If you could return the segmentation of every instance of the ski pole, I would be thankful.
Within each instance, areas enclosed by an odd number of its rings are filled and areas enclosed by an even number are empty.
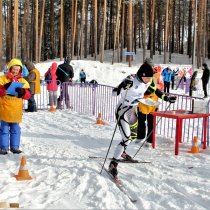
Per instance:
[[[140,150],[147,141],[149,137],[150,137],[154,130],[156,128],[160,121],[163,117],[160,117],[157,122],[153,129],[152,129],[146,138],[143,142],[140,147],[137,151],[133,157],[134,159],[135,157]],[[166,112],[169,108],[171,104],[170,101],[168,106],[167,106],[165,111],[164,112],[165,114]]]
[[[101,169],[100,174],[102,173],[104,166],[108,156],[112,143],[116,132],[117,126],[120,118],[120,116],[117,120],[113,134],[111,140],[108,150],[106,156],[104,160],[104,162]],[[124,105],[125,99],[126,98],[128,89],[126,89],[126,92],[122,103],[122,107]]]

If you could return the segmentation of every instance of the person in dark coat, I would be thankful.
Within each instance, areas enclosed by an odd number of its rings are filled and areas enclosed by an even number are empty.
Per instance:
[[[69,58],[68,56],[64,58],[64,63],[59,65],[56,72],[57,80],[59,80],[61,82],[61,86],[63,87],[61,90],[61,94],[58,99],[57,108],[60,109],[63,98],[65,98],[65,103],[67,108],[70,108],[69,98],[68,89],[68,85],[64,85],[63,83],[67,82],[71,82],[73,77],[74,77],[74,73],[73,68],[70,64],[70,56]]]
[[[203,68],[203,74],[201,78],[203,87],[204,94],[204,98],[207,98],[208,96],[207,91],[207,87],[209,80],[210,72],[206,63],[203,63],[202,67],[203,66],[202,70]]]

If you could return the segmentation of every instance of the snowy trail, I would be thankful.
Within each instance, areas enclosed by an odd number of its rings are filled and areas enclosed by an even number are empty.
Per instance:
[[[20,203],[21,208],[34,208],[85,209],[89,208],[102,209],[208,209],[210,202],[208,195],[210,194],[209,167],[210,153],[208,149],[204,154],[199,154],[195,156],[183,151],[187,150],[187,145],[182,146],[180,156],[174,156],[174,142],[159,139],[156,150],[149,150],[143,147],[137,157],[138,160],[143,160],[150,161],[153,163],[141,164],[131,164],[119,163],[119,177],[123,182],[130,193],[137,196],[137,202],[133,203],[120,191],[104,173],[99,174],[101,169],[99,164],[102,160],[89,159],[88,156],[105,156],[115,124],[111,123],[104,126],[99,126],[95,125],[95,118],[68,111],[58,111],[55,113],[50,113],[46,111],[41,111],[37,113],[24,113],[24,120],[22,125],[22,148],[26,154],[29,173],[34,179],[30,181],[17,182],[13,175],[18,173],[21,155],[16,155],[10,154],[6,156],[2,156],[0,160],[1,178],[0,188],[1,188],[0,200],[4,200]],[[109,157],[112,157],[115,145],[119,142],[120,135],[117,130],[110,152]],[[138,146],[132,143],[128,148],[129,153],[134,154]],[[106,166],[110,163],[107,159]],[[189,170],[188,166],[194,166]]]

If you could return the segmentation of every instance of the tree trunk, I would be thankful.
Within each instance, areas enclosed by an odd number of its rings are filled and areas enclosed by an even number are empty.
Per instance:
[[[123,59],[123,56],[124,42],[125,26],[125,4],[126,3],[122,2],[122,8],[121,23],[121,28],[120,43],[121,43],[120,50],[120,60],[122,63]]]
[[[164,41],[164,65],[167,61],[167,51],[168,37],[168,14],[169,4],[169,0],[166,0],[166,13],[165,22],[165,26]]]
[[[154,35],[153,37],[154,33],[154,22],[155,8],[155,0],[151,0],[151,9],[152,7],[151,14],[151,20],[150,18],[151,24],[150,23],[151,27],[151,35],[150,50],[150,58],[153,59],[154,47]]]
[[[97,50],[97,0],[94,0],[94,57],[96,61],[97,59],[97,53],[98,55]]]
[[[183,5],[182,10],[183,8],[182,15],[182,31],[181,46],[181,52],[179,53],[184,54],[184,36],[185,30],[184,32],[185,28],[185,16],[184,7],[184,3],[183,1]]]
[[[40,62],[41,58],[41,52],[42,42],[43,28],[44,15],[45,5],[45,0],[42,0],[42,3],[41,16],[40,30],[39,45],[39,54],[38,59],[39,57],[38,62]]]
[[[59,1],[61,2],[60,11],[60,61],[64,60],[63,59],[63,29],[64,31],[63,26],[63,20],[64,22],[63,17],[63,7],[64,9],[63,4],[64,4],[63,0]]]
[[[84,28],[85,14],[84,16],[85,12],[85,0],[82,0],[82,12],[81,21],[80,36],[80,59],[84,58],[83,57],[84,52],[83,49],[83,40]]]
[[[158,47],[159,55],[161,55],[162,47],[161,45],[162,41],[162,0],[159,0],[158,5],[159,5],[158,8],[158,15],[157,13],[158,19],[158,36],[157,34],[158,39],[157,41],[158,43]]]
[[[38,57],[39,51],[39,47],[38,32],[38,10],[39,12],[38,5],[39,4],[38,0],[36,0],[35,7],[35,44],[34,48],[35,52],[34,50],[35,58],[35,63],[38,63],[39,58],[38,60],[39,55]]]
[[[147,0],[144,0],[144,29],[143,44],[143,62],[145,60],[146,56],[146,41],[147,29],[146,31],[147,26],[146,28],[147,22]]]
[[[55,25],[54,18],[55,14],[54,16],[54,0],[51,0],[50,3],[50,8],[51,12],[50,19],[50,28],[51,34],[50,32],[51,40],[52,56],[53,60],[55,57],[55,53],[56,55],[55,50],[55,40],[54,36],[55,38],[55,34],[54,25]]]
[[[120,20],[119,16],[120,16],[121,0],[118,0],[117,14],[116,21],[116,25],[114,35],[114,42],[113,51],[112,64],[114,64],[115,54],[116,40],[119,29],[119,24]]]
[[[87,47],[87,39],[88,35],[87,37],[88,31],[88,4],[89,6],[88,0],[86,0],[85,9],[85,29],[83,30],[85,30],[84,45],[84,57],[87,58],[87,53],[88,55],[87,49],[88,45]]]
[[[189,7],[188,22],[188,44],[187,53],[189,56],[190,59],[192,55],[192,5],[193,4],[189,3]]]
[[[128,43],[127,47],[128,45],[127,50],[128,52],[132,52],[132,5],[133,7],[132,2],[132,0],[129,0],[128,11],[128,30],[127,35]],[[129,67],[131,67],[132,57],[130,54],[128,57],[129,65]]]
[[[202,55],[202,63],[206,62],[205,61],[205,57],[206,53],[205,54],[206,50],[206,39],[207,41],[206,37],[207,38],[206,34],[207,36],[206,23],[206,15],[204,14],[208,14],[207,11],[207,5],[205,0],[203,3],[204,4],[203,7],[203,40]]]
[[[18,0],[14,1],[14,12],[13,27],[13,41],[12,56],[13,58],[17,57],[18,45]]]
[[[106,29],[106,20],[107,16],[106,18],[107,6],[107,2],[108,1],[104,0],[104,7],[103,22],[103,30],[102,34],[101,49],[101,53],[100,62],[103,63],[104,61],[104,49],[105,43]]]

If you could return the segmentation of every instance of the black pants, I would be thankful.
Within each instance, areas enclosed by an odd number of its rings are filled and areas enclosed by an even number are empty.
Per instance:
[[[60,107],[63,100],[64,99],[66,106],[68,109],[70,106],[69,100],[70,102],[69,98],[68,85],[69,84],[62,84],[61,87],[61,93],[59,97],[58,98],[58,108],[60,108],[59,105]]]
[[[31,96],[29,100],[28,101],[28,110],[26,111],[32,112],[36,112],[37,111],[36,104],[34,96],[34,94],[31,94]]]
[[[207,91],[207,87],[208,81],[206,82],[207,81],[202,81],[203,89],[205,98],[206,97],[208,96]]]
[[[175,79],[172,79],[172,81],[171,79],[172,89],[174,89]]]
[[[87,82],[86,81],[86,78],[80,78],[80,82],[83,83]]]
[[[168,82],[164,81],[164,91],[165,93],[169,93],[170,86],[170,82]]]
[[[138,126],[137,135],[137,139],[144,139],[146,136],[146,130],[148,130],[147,134],[147,140],[148,143],[152,143],[153,123],[153,115],[149,114],[144,114],[140,112],[138,112]],[[147,118],[147,122],[145,122],[146,120]],[[149,135],[150,133],[150,136],[148,136]]]

